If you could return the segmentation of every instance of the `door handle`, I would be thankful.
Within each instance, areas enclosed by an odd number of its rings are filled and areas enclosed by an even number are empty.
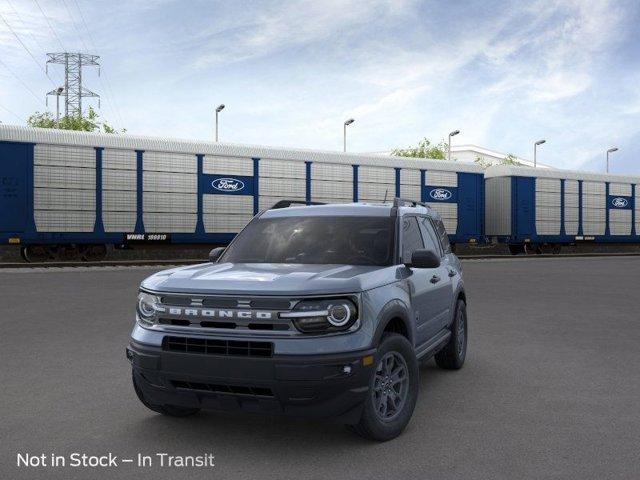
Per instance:
[[[448,276],[450,277],[454,277],[458,272],[454,269],[449,269],[448,272]]]
[[[441,279],[439,276],[435,275],[433,275],[430,280],[431,283],[434,284],[438,283]]]

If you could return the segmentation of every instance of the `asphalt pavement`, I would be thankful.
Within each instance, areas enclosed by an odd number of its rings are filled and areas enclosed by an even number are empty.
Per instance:
[[[168,418],[152,413],[139,403],[132,388],[124,349],[132,326],[137,284],[157,268],[107,268],[0,271],[0,406],[0,478],[84,479],[88,478],[193,479],[515,479],[631,479],[640,477],[640,316],[638,288],[640,284],[640,257],[620,258],[582,258],[473,260],[463,263],[469,303],[469,351],[464,369],[454,372],[439,370],[432,361],[422,367],[420,396],[411,422],[402,437],[381,444],[365,441],[334,424],[239,414],[202,413],[187,419]],[[61,455],[68,460],[73,452],[135,460],[115,467],[17,467],[17,455]],[[137,454],[153,456],[158,452],[176,456],[214,454],[214,467],[161,467],[156,460],[151,467],[136,466]]]

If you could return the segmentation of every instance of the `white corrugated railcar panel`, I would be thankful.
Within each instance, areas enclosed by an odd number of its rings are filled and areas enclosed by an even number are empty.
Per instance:
[[[180,193],[197,193],[197,175],[191,174],[172,173],[162,172],[145,171],[143,175],[143,191],[165,192]]]
[[[185,193],[150,192],[144,192],[143,197],[143,212],[154,212],[159,213],[163,212],[170,213],[197,213],[197,194]]]
[[[187,173],[197,173],[197,158],[195,155],[152,151],[145,151],[143,154],[143,170],[148,171],[166,172]]]
[[[583,221],[583,235],[605,235],[605,222],[597,222]]]
[[[433,170],[429,170],[425,172],[425,184],[429,186],[439,186],[458,187],[458,177],[456,172],[441,171]]]
[[[395,179],[396,177],[395,168],[391,168],[368,166],[360,166],[358,169],[358,182],[361,183],[392,184],[395,186]]]
[[[583,195],[585,194],[602,195],[606,195],[606,186],[604,182],[596,182],[584,181],[582,185],[582,189]]]
[[[34,209],[51,210],[66,210],[91,211],[95,211],[95,190],[60,189],[34,188]]]
[[[597,208],[583,208],[582,215],[584,221],[594,222],[598,221],[599,222],[603,222],[603,225],[606,220],[606,209],[602,208],[603,209]]]
[[[291,161],[267,159],[261,159],[259,162],[259,169],[260,181],[262,184],[262,178],[283,178],[287,179],[292,178],[297,178],[306,179],[306,164],[302,161]]]
[[[137,170],[137,156],[136,152],[132,150],[112,149],[104,149],[102,156],[102,168],[105,169],[130,170]]]
[[[536,192],[541,192],[560,193],[561,189],[561,182],[559,179],[539,178],[535,178],[535,186]]]
[[[589,208],[602,209],[606,208],[606,196],[602,195],[592,195],[583,195],[582,202],[583,208]]]
[[[288,179],[280,178],[260,178],[259,189],[260,195],[273,196],[289,196],[306,198],[306,180],[302,179],[296,179],[292,178]]]
[[[383,199],[392,200],[395,196],[395,183],[382,184],[378,183],[359,183],[358,188],[358,199],[361,200],[385,200]]]
[[[565,193],[578,193],[579,191],[579,182],[574,180],[565,180]]]
[[[353,203],[353,199],[351,198],[329,198],[317,197],[313,197],[311,201],[316,202],[330,204],[348,204]]]
[[[34,188],[63,188],[80,189],[95,190],[95,168],[55,167],[36,165],[34,167]]]
[[[311,164],[311,180],[328,180],[349,182],[353,182],[353,167],[350,165],[319,163],[316,162]]]
[[[609,229],[611,235],[631,235],[631,229],[632,211],[629,209],[621,209],[617,210],[613,209],[609,209]]]
[[[137,196],[137,191],[102,190],[103,211],[122,212],[136,212],[137,208],[136,200]]]
[[[511,233],[511,177],[494,177],[486,180],[485,185],[485,230],[488,235],[507,235]]]
[[[208,174],[249,176],[253,176],[253,160],[249,158],[231,157],[225,157],[209,155],[205,155],[203,163],[203,173]]]
[[[259,210],[270,209],[273,205],[282,200],[294,200],[298,201],[305,202],[306,200],[304,196],[300,197],[293,197],[285,196],[287,197],[279,196],[272,196],[260,195],[259,200]]]
[[[421,185],[400,185],[400,196],[403,198],[416,201],[421,201]]]
[[[195,231],[197,219],[197,214],[177,213],[179,214],[167,213],[156,213],[148,212],[143,214],[144,227],[146,232],[157,233],[192,233]]]
[[[535,211],[536,218],[536,222],[544,220],[560,220],[561,216],[561,209],[559,205],[557,206],[536,206],[536,213]]]
[[[536,191],[535,195],[536,207],[541,206],[556,206],[559,208],[561,201],[561,196],[560,192]]]
[[[137,220],[135,211],[133,212],[109,211],[103,211],[103,224],[105,232],[132,232],[135,230],[136,220]]]
[[[206,214],[224,214],[247,215],[253,215],[253,196],[235,195],[211,194],[203,195],[203,212]]]
[[[576,207],[565,206],[565,213],[564,211],[565,219],[565,233],[568,235],[577,235],[578,231],[579,213],[579,209]]]
[[[568,235],[577,235],[578,231],[579,223],[577,222],[569,222],[565,221],[565,233]]]
[[[350,182],[333,181],[311,180],[311,194],[312,198],[316,197],[333,198],[353,198],[353,184]]]
[[[103,190],[128,191],[137,191],[137,176],[135,170],[118,170],[106,169],[102,171]]]
[[[610,183],[609,188],[609,195],[632,196],[632,187],[630,184],[614,183]]]
[[[206,233],[237,233],[254,217],[251,215],[245,215],[203,214],[203,220]]]
[[[70,211],[48,210],[34,210],[34,216],[37,232],[92,232],[94,229],[96,216],[94,211]]]
[[[400,176],[400,181],[401,185],[416,185],[421,186],[421,175],[420,170],[410,169],[401,169]]]
[[[458,209],[458,205],[455,203],[431,202],[427,202],[427,205],[435,210],[439,213],[442,218],[445,228],[448,234],[455,234],[457,230]]]
[[[535,213],[536,221],[536,232],[540,235],[560,235],[560,224],[561,210],[559,202],[559,193],[558,195],[558,202],[556,206],[541,206],[536,203]],[[548,194],[555,195],[550,192],[538,192],[535,196]]]
[[[89,147],[79,147],[60,145],[36,144],[34,148],[34,165],[47,166],[75,167],[82,168],[95,168],[96,164],[96,149]]]
[[[566,207],[571,207],[575,208],[579,207],[579,195],[576,193],[571,193],[565,192],[564,199],[565,208]]]
[[[636,235],[640,235],[640,184],[635,186],[635,211],[636,231]]]

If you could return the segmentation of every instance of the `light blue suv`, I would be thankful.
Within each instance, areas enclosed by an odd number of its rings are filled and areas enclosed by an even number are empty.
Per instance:
[[[419,362],[435,356],[436,364],[445,369],[460,369],[465,361],[467,338],[466,300],[459,259],[452,253],[440,215],[425,205],[396,198],[393,203],[296,206],[294,202],[282,202],[256,216],[226,249],[213,249],[208,263],[158,272],[142,282],[138,297],[136,322],[126,354],[133,367],[133,386],[143,404],[154,411],[173,416],[190,416],[200,409],[241,410],[317,418],[331,418],[351,426],[359,435],[376,440],[388,440],[400,434],[410,420],[419,392]]]

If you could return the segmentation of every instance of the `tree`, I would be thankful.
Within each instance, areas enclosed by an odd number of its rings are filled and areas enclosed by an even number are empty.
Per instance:
[[[30,126],[40,128],[47,128],[69,130],[74,130],[91,132],[118,133],[116,129],[111,126],[105,121],[100,121],[98,113],[90,106],[87,115],[82,117],[72,116],[63,116],[58,123],[51,112],[36,112],[28,118],[27,123]],[[125,133],[127,129],[122,129],[121,133]]]
[[[510,153],[503,158],[499,160],[495,163],[480,156],[476,156],[475,163],[485,169],[492,166],[497,165],[501,165],[522,166],[523,164],[517,160],[516,156]]]
[[[419,142],[417,147],[410,147],[406,149],[395,149],[392,151],[392,155],[398,156],[418,158],[426,158],[443,160],[447,160],[448,145],[443,141],[434,146],[429,139],[425,138]]]

